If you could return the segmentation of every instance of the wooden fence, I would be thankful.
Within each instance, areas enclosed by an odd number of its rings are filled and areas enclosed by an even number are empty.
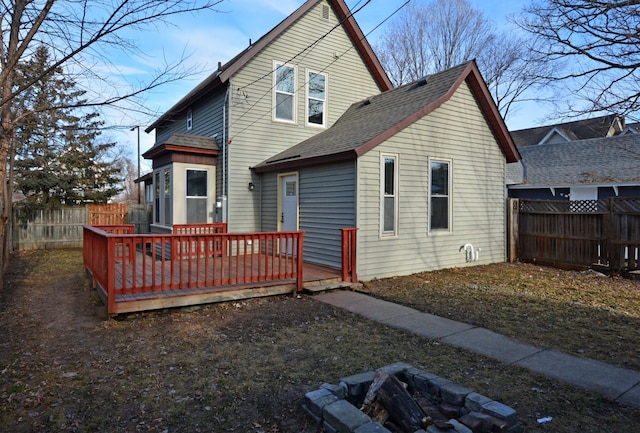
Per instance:
[[[640,198],[621,198],[617,197],[604,200],[561,201],[510,199],[509,208],[512,237],[510,244],[515,248],[518,259],[565,268],[584,268],[596,266],[614,271],[629,271],[639,269],[640,239]]]
[[[151,215],[151,205],[120,204],[116,206],[109,204],[107,205],[93,205],[45,210],[29,213],[19,206],[14,206],[12,224],[12,243],[14,251],[22,251],[38,249],[67,248],[83,248],[83,226],[92,221],[103,221],[100,225],[111,225],[122,224],[123,217],[125,223],[134,224],[135,233],[148,233]]]

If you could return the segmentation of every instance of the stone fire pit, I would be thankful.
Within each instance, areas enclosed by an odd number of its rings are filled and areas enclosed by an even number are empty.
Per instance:
[[[432,424],[410,433],[484,433],[493,432],[517,433],[523,430],[517,420],[517,412],[512,408],[438,376],[413,367],[404,363],[396,363],[378,369],[393,376],[407,384],[407,390],[411,395],[424,397],[436,406],[451,427],[440,428]],[[375,370],[340,379],[337,384],[324,383],[320,388],[305,395],[303,407],[323,428],[326,433],[387,433],[406,432],[392,422],[387,422],[383,425],[375,421],[361,410],[366,395],[376,375]]]

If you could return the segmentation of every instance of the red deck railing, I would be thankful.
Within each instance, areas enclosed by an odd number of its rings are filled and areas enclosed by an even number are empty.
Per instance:
[[[177,296],[181,290],[205,288],[219,288],[266,282],[294,280],[297,292],[303,290],[303,232],[268,232],[233,234],[225,233],[227,226],[174,226],[174,234],[133,234],[133,225],[119,226],[84,226],[84,266],[107,294],[107,306],[110,314],[117,312],[116,302],[135,295],[160,293],[170,291]]]

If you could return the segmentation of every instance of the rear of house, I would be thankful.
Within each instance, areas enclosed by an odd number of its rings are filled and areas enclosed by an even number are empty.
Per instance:
[[[253,169],[262,176],[261,210],[264,225],[287,209],[286,200],[292,199],[298,216],[300,229],[305,231],[305,260],[336,266],[339,262],[340,228],[358,227],[357,271],[360,279],[365,280],[457,266],[505,261],[506,248],[505,163],[518,161],[519,155],[474,63],[470,62],[420,81],[366,99],[351,106],[332,128],[268,159]],[[297,186],[288,189],[287,184],[293,178]]]

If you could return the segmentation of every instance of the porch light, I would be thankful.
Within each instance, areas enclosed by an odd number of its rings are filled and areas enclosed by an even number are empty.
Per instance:
[[[253,191],[255,188],[254,184],[251,182],[249,182],[248,185],[248,189],[249,191]]]

